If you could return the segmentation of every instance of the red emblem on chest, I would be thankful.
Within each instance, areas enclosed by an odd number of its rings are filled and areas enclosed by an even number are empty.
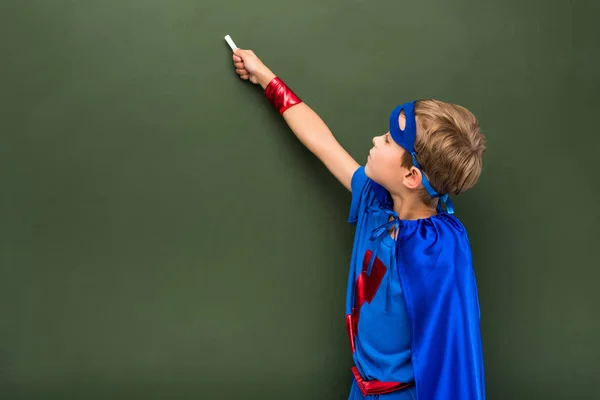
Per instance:
[[[371,303],[379,287],[387,269],[385,265],[376,257],[373,263],[370,276],[366,274],[372,255],[372,251],[368,250],[365,253],[362,266],[362,270],[356,282],[355,303],[351,314],[346,316],[346,326],[350,339],[352,350],[354,353],[355,349],[354,337],[356,336],[360,311],[364,303]]]

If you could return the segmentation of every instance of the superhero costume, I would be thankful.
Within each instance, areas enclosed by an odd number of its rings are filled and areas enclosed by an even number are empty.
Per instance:
[[[429,194],[438,198],[438,213],[428,218],[403,221],[393,209],[391,197],[385,188],[368,178],[362,166],[354,172],[351,183],[352,195],[349,219],[356,227],[346,295],[346,323],[355,365],[352,369],[354,378],[350,395],[354,399],[380,395],[387,399],[413,398],[415,393],[418,400],[440,399],[485,400],[485,389],[478,294],[467,232],[461,222],[453,215],[454,208],[447,194],[439,195],[422,173],[422,183]],[[414,166],[420,169],[414,147],[416,136],[416,121],[413,101],[394,108],[390,116],[390,133],[394,141],[411,154]],[[265,95],[277,108],[281,114],[288,108],[302,101],[276,77],[266,88]],[[404,111],[406,126],[401,130],[398,117]]]

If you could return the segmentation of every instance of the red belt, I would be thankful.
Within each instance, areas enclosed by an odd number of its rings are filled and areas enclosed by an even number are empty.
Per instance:
[[[384,394],[393,392],[409,387],[413,385],[413,383],[389,382],[383,382],[376,380],[371,380],[367,381],[363,379],[358,370],[356,366],[352,367],[352,372],[356,381],[361,392],[364,396],[373,395]]]

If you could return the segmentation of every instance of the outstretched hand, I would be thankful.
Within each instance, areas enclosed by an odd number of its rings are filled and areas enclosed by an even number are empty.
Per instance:
[[[275,76],[263,63],[255,54],[252,50],[246,50],[238,48],[234,52],[233,56],[232,56],[236,72],[242,80],[248,80],[254,84],[259,84],[264,88]]]

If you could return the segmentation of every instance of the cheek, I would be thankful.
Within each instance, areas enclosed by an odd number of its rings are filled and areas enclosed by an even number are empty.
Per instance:
[[[383,167],[389,168],[390,167],[394,164],[396,158],[392,151],[383,151],[378,154],[379,156],[377,160],[379,165]]]
[[[368,170],[372,176],[369,176],[373,179],[378,180],[385,180],[385,177],[389,168],[389,157],[382,151],[378,151],[371,156],[367,163]]]
[[[378,167],[381,174],[388,178],[396,177],[401,167],[402,161],[402,153],[395,151],[386,151],[381,154],[378,160]]]

